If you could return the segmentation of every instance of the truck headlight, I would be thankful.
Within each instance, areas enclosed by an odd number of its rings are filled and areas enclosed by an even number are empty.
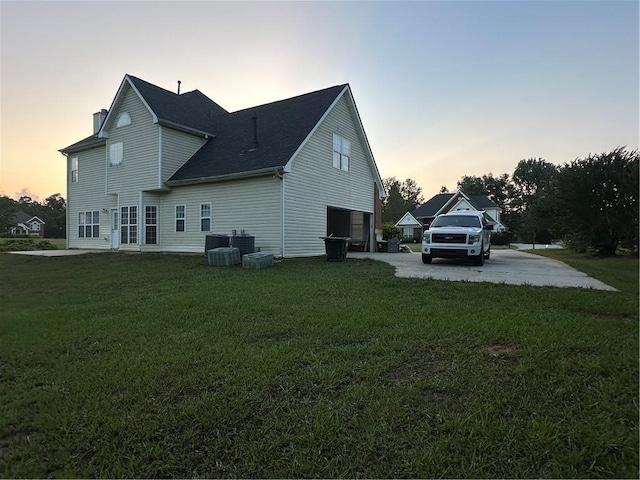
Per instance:
[[[431,241],[431,235],[429,234],[424,234],[423,237],[423,242],[428,243],[432,242]]]
[[[468,244],[472,244],[476,243],[480,241],[480,235],[469,235],[468,238]]]

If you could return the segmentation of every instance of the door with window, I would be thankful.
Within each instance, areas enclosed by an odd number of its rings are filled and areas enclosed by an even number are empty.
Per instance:
[[[115,209],[111,209],[111,249],[119,249],[119,239],[120,235],[119,228],[119,213],[117,208]]]

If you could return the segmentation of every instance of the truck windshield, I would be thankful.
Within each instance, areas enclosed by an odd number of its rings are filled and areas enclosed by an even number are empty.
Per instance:
[[[481,228],[481,223],[479,218],[475,216],[463,215],[452,215],[450,216],[439,216],[432,222],[431,227],[474,227]]]

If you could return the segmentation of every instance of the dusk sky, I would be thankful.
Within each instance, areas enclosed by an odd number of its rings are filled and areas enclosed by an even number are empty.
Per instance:
[[[92,113],[110,105],[123,78],[128,73],[174,92],[180,79],[182,92],[198,89],[230,112],[349,82],[381,176],[413,179],[422,188],[425,199],[437,193],[442,185],[452,190],[463,175],[512,174],[520,159],[541,157],[557,165],[626,145],[630,150],[639,148],[639,3],[635,1],[547,1],[295,2],[149,2],[141,1],[15,2],[1,0],[0,192],[13,198],[25,193],[40,201],[56,192],[66,197],[65,157],[57,150],[92,134]]]

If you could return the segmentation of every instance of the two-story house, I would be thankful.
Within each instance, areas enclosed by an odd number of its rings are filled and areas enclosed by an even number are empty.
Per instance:
[[[381,200],[386,194],[348,83],[231,113],[197,90],[180,94],[169,91],[126,74],[109,109],[94,114],[92,135],[59,151],[67,157],[67,247],[150,252],[203,252],[206,234],[227,234],[243,231],[255,237],[255,245],[263,251],[286,257],[324,254],[324,235],[345,236],[363,243],[369,251],[375,244],[375,235],[381,233]]]

